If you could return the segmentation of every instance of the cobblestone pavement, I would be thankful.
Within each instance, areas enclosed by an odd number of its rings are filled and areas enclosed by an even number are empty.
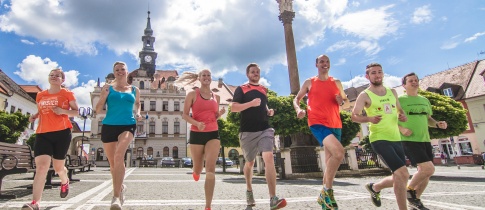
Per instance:
[[[122,209],[204,209],[205,200],[203,187],[205,175],[202,174],[199,182],[193,182],[190,168],[127,168],[125,184],[128,188],[126,194],[127,199]],[[427,190],[422,197],[423,202],[429,209],[485,209],[485,171],[478,166],[457,168],[437,166],[435,175],[430,182]],[[59,187],[45,190],[41,204],[41,209],[109,209],[112,194],[112,190],[109,169],[98,167],[94,171],[78,173],[73,177],[82,180],[71,184],[70,193],[64,200],[59,197]],[[222,169],[218,168],[217,179],[212,209],[216,210],[229,209],[251,209],[246,207],[244,177],[237,173],[240,169],[230,168],[226,174],[219,173]],[[321,189],[321,179],[309,179],[277,180],[277,195],[286,198],[288,203],[286,209],[321,209],[315,201]],[[379,180],[383,177],[336,178],[334,186],[335,196],[341,210],[350,209],[378,209],[371,203],[369,194],[363,187],[365,183]],[[3,180],[2,192],[6,194],[16,194],[18,198],[9,200],[0,200],[0,209],[19,209],[25,203],[31,200],[31,190],[25,189],[32,184],[32,174],[9,175]],[[255,176],[253,183],[253,190],[257,205],[252,209],[257,210],[269,209],[269,199],[266,183],[263,176]],[[382,190],[382,205],[379,209],[396,209],[397,207],[392,189]],[[52,182],[59,182],[57,176]],[[415,172],[415,168],[410,170],[411,174]]]

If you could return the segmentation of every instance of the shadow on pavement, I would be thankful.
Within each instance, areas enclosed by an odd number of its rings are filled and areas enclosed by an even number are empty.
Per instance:
[[[484,183],[485,182],[485,178],[469,177],[461,177],[457,176],[455,177],[445,176],[433,175],[430,179],[430,180],[435,181],[443,181],[460,182],[480,182]]]

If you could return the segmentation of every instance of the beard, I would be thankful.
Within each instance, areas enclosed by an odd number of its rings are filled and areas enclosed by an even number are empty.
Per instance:
[[[252,77],[253,78],[249,78],[249,82],[252,83],[259,83],[259,76],[258,78]]]
[[[384,83],[381,81],[376,81],[374,82],[369,82],[373,85],[376,86],[380,86]]]

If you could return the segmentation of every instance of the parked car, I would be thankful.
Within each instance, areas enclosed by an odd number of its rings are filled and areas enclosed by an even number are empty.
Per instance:
[[[191,157],[185,157],[181,159],[184,167],[192,167],[192,163],[193,165]]]
[[[233,164],[232,160],[227,157],[225,159],[226,164],[225,162],[226,167],[227,166],[233,166],[234,162]],[[222,157],[219,157],[216,162],[217,165],[222,165],[223,160]]]
[[[163,167],[173,167],[175,166],[175,162],[173,158],[171,157],[163,157],[160,164]]]

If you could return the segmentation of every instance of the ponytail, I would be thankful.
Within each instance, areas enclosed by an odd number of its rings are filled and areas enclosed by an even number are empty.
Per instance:
[[[192,83],[196,82],[199,77],[199,74],[192,72],[185,72],[173,83],[179,84],[184,86]]]

